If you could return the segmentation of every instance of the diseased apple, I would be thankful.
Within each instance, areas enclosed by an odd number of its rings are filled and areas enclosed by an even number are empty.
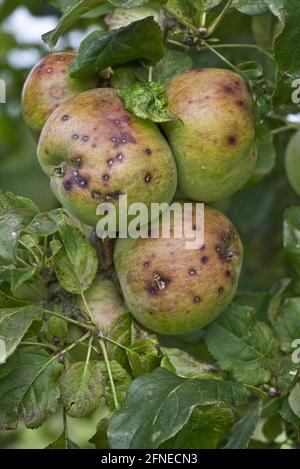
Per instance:
[[[51,179],[51,187],[58,200],[76,217],[82,222],[95,227],[100,217],[95,213],[100,202],[115,205],[118,221],[119,197],[126,194],[128,205],[136,202],[145,204],[149,210],[151,203],[171,202],[176,189],[177,177],[175,161],[170,148],[157,126],[152,122],[137,118],[125,109],[115,90],[110,88],[102,88],[88,91],[71,98],[52,114],[43,128],[38,147],[38,158],[43,169]]]
[[[253,108],[252,98],[243,78],[237,74],[225,69],[208,68],[188,71],[174,78],[168,87],[170,110],[179,118],[163,125],[177,162],[179,190],[184,197],[201,202],[212,202],[228,197],[243,187],[253,172],[256,164],[256,154]]]
[[[203,327],[214,320],[221,314],[231,301],[236,291],[242,263],[243,249],[237,230],[223,213],[206,205],[204,212],[204,245],[196,249],[186,249],[186,240],[193,237],[174,238],[158,238],[118,239],[115,246],[114,255],[114,263],[125,301],[129,310],[140,323],[154,332],[169,335],[183,334],[191,332]],[[171,217],[171,236],[178,222],[176,216]],[[194,204],[193,223],[196,223]],[[197,229],[197,225],[193,225],[193,229]]]

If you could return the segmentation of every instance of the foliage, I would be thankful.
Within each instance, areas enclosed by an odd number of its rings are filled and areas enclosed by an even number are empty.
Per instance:
[[[245,269],[235,301],[220,318],[199,334],[173,338],[158,337],[143,329],[126,313],[114,323],[109,337],[103,336],[92,321],[85,293],[103,267],[89,232],[54,203],[38,170],[37,192],[28,189],[26,174],[33,173],[30,165],[24,170],[35,150],[20,118],[9,106],[1,107],[0,124],[0,154],[3,166],[0,182],[6,189],[6,175],[15,171],[24,152],[20,176],[14,188],[31,197],[17,196],[3,190],[0,195],[0,430],[15,430],[22,419],[28,429],[38,428],[53,414],[63,417],[64,429],[47,448],[79,448],[68,436],[66,416],[83,418],[101,410],[101,418],[91,443],[98,448],[244,448],[253,446],[259,437],[255,429],[262,428],[261,440],[277,447],[299,447],[300,419],[300,257],[300,208],[295,186],[297,161],[283,160],[286,146],[300,125],[289,119],[298,112],[298,106],[292,102],[293,80],[300,77],[300,9],[298,0],[169,1],[121,0],[57,0],[50,3],[33,1],[29,5],[31,13],[39,16],[49,13],[58,16],[57,27],[42,36],[46,44],[53,49],[62,36],[68,48],[69,32],[73,27],[97,29],[83,39],[76,59],[69,71],[70,75],[87,79],[97,78],[105,70],[127,108],[138,117],[160,123],[177,117],[169,112],[166,88],[172,78],[188,69],[209,66],[230,68],[243,76],[253,93],[256,115],[257,168],[249,184],[239,194],[217,204],[236,224],[245,242]],[[4,29],[0,33],[0,64],[9,84],[9,92],[17,101],[27,69],[13,69],[8,55],[14,48],[27,49],[11,34]],[[12,13],[19,3],[6,0],[0,4],[0,22]],[[118,8],[119,28],[111,29],[104,17]],[[156,21],[152,16],[140,17],[138,9],[145,5],[160,11]],[[130,9],[124,25],[120,19]],[[39,45],[35,47],[39,54],[44,53]],[[41,200],[43,211],[35,204]]]

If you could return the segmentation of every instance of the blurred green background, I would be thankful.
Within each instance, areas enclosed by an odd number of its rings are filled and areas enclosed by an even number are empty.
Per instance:
[[[36,159],[36,144],[22,119],[20,106],[22,86],[29,71],[41,57],[48,53],[39,36],[55,26],[60,13],[56,7],[43,1],[33,0],[22,2],[15,0],[0,0],[0,79],[5,80],[7,88],[7,104],[0,104],[0,188],[32,198],[42,210],[48,210],[58,205],[50,190],[48,178],[42,172]],[[274,171],[260,183],[237,194],[229,200],[223,202],[217,205],[228,214],[239,230],[245,245],[245,262],[240,287],[241,292],[256,292],[269,290],[273,284],[289,274],[282,252],[282,234],[283,214],[286,207],[299,204],[299,199],[291,189],[285,175],[283,161],[284,152],[290,133],[286,133],[276,137],[277,160]],[[0,432],[0,448],[43,448],[58,437],[61,430],[61,414],[51,417],[43,427],[35,431],[26,430],[21,426],[17,432]],[[218,32],[218,38],[227,43],[250,43],[254,41],[252,31],[252,19],[236,12],[228,15]],[[96,17],[80,19],[75,28],[61,40],[56,49],[77,48],[86,32],[100,25],[104,22]],[[71,422],[70,436],[77,444],[82,445],[93,435],[99,416],[96,412],[90,419]],[[261,60],[267,75],[272,79],[272,70],[269,63],[253,50],[245,49],[235,49],[224,52],[231,61],[237,63],[253,60]],[[205,51],[194,56],[196,66],[223,66],[216,57]],[[61,7],[70,2],[59,0]]]

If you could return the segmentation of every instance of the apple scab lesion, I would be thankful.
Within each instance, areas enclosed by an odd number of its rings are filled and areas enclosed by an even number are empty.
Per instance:
[[[78,170],[72,170],[71,175],[68,179],[67,177],[63,182],[63,185],[66,191],[71,191],[74,187],[78,187],[82,189],[85,189],[88,185],[89,179],[87,176],[83,176]]]
[[[158,272],[155,272],[152,277],[151,284],[147,289],[150,295],[152,296],[156,296],[165,291],[170,284],[171,282],[170,278],[167,277]]]

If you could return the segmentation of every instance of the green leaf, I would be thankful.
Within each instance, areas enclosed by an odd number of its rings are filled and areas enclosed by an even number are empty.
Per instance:
[[[243,449],[247,447],[253,434],[262,412],[262,404],[261,400],[257,400],[248,411],[233,427],[231,436],[226,444],[225,449]]]
[[[132,381],[131,377],[127,371],[117,362],[114,360],[110,360],[110,366],[113,379],[119,404],[121,404],[123,401],[127,392],[128,388]],[[114,402],[112,394],[110,382],[106,366],[104,362],[100,361],[98,364],[102,372],[105,382],[105,397],[106,403],[109,409],[113,411],[114,409]]]
[[[281,32],[276,38],[274,44],[274,53],[276,61],[280,71],[286,74],[298,73],[300,68],[300,31],[299,27],[300,15],[300,4],[298,0],[289,0],[284,2],[285,13],[284,20],[284,27]]]
[[[259,16],[254,16],[252,19],[252,30],[253,34],[256,44],[265,49],[272,49],[273,41],[273,35],[274,33],[273,28],[274,24],[272,15],[268,12],[264,14]]]
[[[273,286],[270,291],[268,295],[270,299],[268,305],[267,312],[267,316],[273,327],[274,325],[276,320],[279,312],[279,309],[283,300],[283,296],[286,290],[290,284],[292,280],[288,278],[284,278]]]
[[[22,209],[22,208],[31,210],[37,212],[39,212],[39,210],[35,203],[30,199],[25,197],[19,196],[17,196],[10,192],[3,193],[0,188],[0,212],[3,211],[18,209]]]
[[[62,209],[55,209],[45,213],[37,214],[30,223],[27,227],[25,231],[28,233],[39,236],[46,236],[51,235],[58,231],[64,222],[64,215]]]
[[[270,380],[271,374],[269,369],[273,360],[278,357],[278,344],[271,329],[266,323],[255,320],[254,309],[245,306],[233,305],[226,310],[220,318],[209,326],[206,330],[206,341],[210,352],[216,360],[222,370],[232,373],[236,380],[246,383],[254,385],[266,383]]]
[[[172,79],[181,74],[185,71],[191,69],[193,65],[193,62],[191,57],[185,53],[177,51],[170,50],[166,50],[164,55],[162,59],[154,66],[153,71],[153,79],[158,83],[164,86],[166,86],[170,83]]]
[[[67,291],[74,294],[82,294],[92,283],[96,275],[98,266],[98,261],[96,251],[95,249],[79,230],[69,225],[63,225],[60,229],[60,235],[62,240],[63,246],[55,255],[54,260],[55,269],[57,277],[62,287]]]
[[[265,2],[264,0],[235,0],[232,5],[234,7],[239,11],[245,14],[250,15],[260,15],[267,12],[268,10],[268,6]]]
[[[75,418],[83,418],[93,413],[100,405],[103,394],[103,383],[102,374],[98,364],[91,362],[77,362],[70,367],[61,377],[61,395],[64,406],[68,415]]]
[[[284,228],[283,232],[284,238],[284,251],[287,259],[289,263],[293,269],[298,278],[300,275],[300,207],[291,207],[285,211],[284,218]]]
[[[273,15],[279,18],[279,20],[283,22],[285,20],[286,8],[287,7],[289,2],[285,0],[264,0],[265,2],[268,6]]]
[[[110,3],[115,6],[125,8],[132,8],[139,7],[148,3],[149,3],[150,0],[108,0],[109,2]]]
[[[273,382],[275,382],[278,393],[285,392],[289,389],[294,379],[295,374],[300,364],[294,363],[290,354],[288,355],[280,355],[277,360],[270,363],[270,371],[273,377]]]
[[[230,408],[224,404],[220,403],[217,403],[213,405],[205,405],[196,407],[193,411],[188,422],[177,435],[163,444],[162,448],[175,449],[216,449],[224,439],[226,435],[233,423],[233,414]]]
[[[292,410],[289,403],[289,399],[288,397],[284,399],[282,406],[279,412],[282,417],[288,422],[292,424],[297,431],[299,439],[300,437],[300,419]]]
[[[240,73],[248,83],[254,101],[256,112],[258,116],[257,118],[258,122],[256,124],[256,130],[258,130],[261,124],[261,120],[267,117],[272,110],[272,103],[273,89],[268,82],[264,79],[264,71],[262,66],[260,63],[253,61],[250,61],[239,64],[237,67]],[[260,130],[263,135],[263,126]]]
[[[224,0],[188,0],[189,3],[197,10],[203,13],[204,12],[209,10],[220,4]]]
[[[247,393],[244,387],[240,384],[226,381],[212,380],[186,379],[178,377],[163,368],[159,368],[153,372],[138,378],[133,382],[129,389],[122,408],[112,416],[108,430],[109,439],[111,448],[126,449],[146,448],[150,449],[159,447],[162,443],[177,434],[188,421],[194,407],[203,404],[207,405],[222,402],[229,405],[238,406],[246,399]]]
[[[94,444],[97,449],[109,449],[109,445],[107,433],[108,425],[110,418],[111,417],[106,417],[101,419],[99,423],[97,424],[97,428],[96,432],[93,436],[89,441],[90,443]]]
[[[147,1],[148,5],[144,5],[136,7],[131,8],[125,7],[113,9],[115,10],[105,18],[105,22],[109,25],[109,29],[117,29],[121,27],[127,26],[134,21],[139,20],[153,15],[155,21],[160,25],[160,10],[159,6],[151,2]]]
[[[128,347],[129,349],[126,353],[130,365],[134,376],[136,377],[141,375],[152,371],[159,366],[160,360],[159,353],[157,347],[157,343],[151,340],[147,339],[143,339],[135,342]]]
[[[59,339],[65,339],[68,335],[68,325],[69,323],[64,319],[59,317],[53,316],[48,320],[48,330],[52,337]]]
[[[298,418],[300,418],[300,382],[298,382],[294,387],[291,392],[288,399],[291,409]]]
[[[281,348],[285,353],[290,353],[294,350],[292,345],[293,341],[300,338],[300,298],[290,298],[285,301],[281,307],[279,311],[277,319],[275,323],[275,328],[276,334],[279,340]]]
[[[17,268],[13,265],[6,266],[0,267],[0,273],[3,279],[10,283],[11,292],[15,295],[19,287],[29,280],[34,276],[36,270],[36,266],[20,268]]]
[[[103,70],[108,67],[118,64],[123,64],[134,60],[141,59],[147,60],[150,64],[154,64],[162,58],[164,52],[163,47],[163,37],[159,25],[154,21],[152,16],[132,23],[126,27],[121,28],[107,32],[97,31],[92,32],[81,44],[77,58],[72,64],[69,70],[70,75],[73,77],[89,78],[97,76],[99,71]]]
[[[300,195],[300,172],[299,157],[300,135],[300,130],[299,132],[294,133],[290,140],[286,149],[285,158],[285,166],[288,179],[292,187],[299,197]]]
[[[56,411],[60,395],[59,387],[58,383],[60,375],[63,369],[63,365],[54,360],[42,349],[35,347],[19,347],[13,355],[7,360],[6,364],[0,366],[0,430],[11,430],[16,429],[19,414],[23,417],[25,424],[28,428],[36,428],[42,424],[48,417],[48,416]]]
[[[113,72],[113,74],[111,78],[111,83],[112,87],[118,89],[130,87],[131,85],[137,81],[139,81],[137,76],[136,75],[136,67],[132,66],[120,66],[122,67],[115,68]]]
[[[168,96],[163,86],[154,82],[150,82],[146,84],[140,83],[133,83],[130,87],[121,89],[118,93],[120,98],[123,100],[125,108],[129,110],[137,116],[144,119],[148,119],[154,122],[165,122],[174,119],[174,115],[169,111],[168,106],[169,103]]]
[[[28,306],[23,307],[6,309],[0,309],[0,342],[2,342],[0,357],[0,364],[5,363],[7,359],[15,350],[31,325],[33,321],[40,318],[40,313],[37,308]]]
[[[64,431],[54,442],[49,445],[44,449],[80,449],[79,446],[70,439],[67,436],[67,439]]]
[[[61,242],[58,240],[55,239],[50,241],[50,248],[53,258],[58,253],[63,246]]]
[[[263,435],[271,442],[273,442],[278,436],[282,434],[283,430],[283,424],[282,419],[280,415],[276,414],[271,417],[265,421],[265,422],[262,429]]]
[[[185,25],[193,25],[193,19],[192,19],[195,13],[195,12],[189,2],[185,0],[168,0],[164,7],[168,14],[172,16],[177,19],[177,21]]]
[[[34,212],[30,209],[24,208],[18,208],[0,212],[0,261],[7,263],[14,263],[16,259],[17,250],[17,246],[21,232],[28,224],[34,216]]]
[[[216,373],[216,369],[208,363],[199,361],[198,359],[193,357],[187,353],[179,349],[175,348],[166,348],[162,347],[161,349],[164,355],[162,366],[171,372],[183,378],[215,379],[218,379],[218,375]]]
[[[255,170],[253,175],[250,180],[249,184],[255,184],[271,173],[274,168],[276,159],[276,154],[275,147],[273,141],[273,137],[268,126],[263,124],[256,125],[256,138],[257,158],[257,162]]]
[[[55,29],[48,32],[42,36],[43,41],[48,47],[53,48],[57,43],[60,37],[82,16],[93,9],[104,3],[104,0],[82,0],[73,5],[67,7],[65,12]]]
[[[121,316],[113,322],[112,327],[110,333],[110,337],[120,345],[129,346],[132,342],[131,338],[132,324],[132,314],[128,313]],[[127,355],[125,351],[119,347],[111,343],[107,343],[107,351],[110,359],[117,361],[121,365],[126,368],[128,368],[128,364]]]

